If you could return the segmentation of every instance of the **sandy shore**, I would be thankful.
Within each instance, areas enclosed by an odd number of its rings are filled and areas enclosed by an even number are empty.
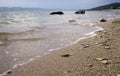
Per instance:
[[[97,26],[100,26],[104,28],[104,30],[102,31],[97,31],[98,35],[94,37],[87,39],[81,41],[74,45],[69,46],[60,50],[51,52],[51,53],[36,60],[23,66],[19,66],[19,67],[9,72],[7,76],[120,76],[120,20],[114,20],[116,21],[112,21],[98,24]]]

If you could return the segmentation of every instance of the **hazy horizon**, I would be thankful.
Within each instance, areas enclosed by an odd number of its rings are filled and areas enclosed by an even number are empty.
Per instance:
[[[115,1],[111,0],[107,1],[109,0],[95,0],[97,1],[93,0],[88,0],[90,1],[84,0],[80,0],[82,1],[76,0],[77,1],[69,0],[71,1],[63,0],[58,1],[54,0],[50,0],[52,1],[48,0],[49,1],[46,0],[42,1],[44,0],[28,0],[30,1],[26,0],[13,0],[15,1],[11,0],[0,0],[0,7],[15,7],[30,8],[39,8],[54,9],[88,9],[104,5],[112,3],[120,2],[120,0],[113,0]]]

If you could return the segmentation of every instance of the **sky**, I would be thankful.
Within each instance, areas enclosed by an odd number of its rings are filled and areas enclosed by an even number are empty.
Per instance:
[[[56,8],[61,9],[86,9],[93,8],[94,7],[103,5],[116,2],[120,2],[120,0],[0,0],[0,7],[28,7],[41,8],[54,9],[58,9]]]

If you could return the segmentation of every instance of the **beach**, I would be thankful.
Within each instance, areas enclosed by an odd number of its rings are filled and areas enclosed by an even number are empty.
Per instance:
[[[119,14],[119,10],[101,11],[87,11],[86,14],[82,15],[83,14],[80,15],[74,14],[74,11],[64,11],[65,14],[63,15],[49,15],[49,12],[51,11],[38,11],[32,10],[26,11],[28,10],[22,11],[14,11],[10,10],[12,11],[0,11],[0,75],[11,69],[13,69],[17,67],[17,65],[21,65],[20,66],[28,63],[51,52],[57,50],[55,49],[60,49],[74,44],[83,39],[84,39],[95,36],[96,35],[95,32],[98,31],[102,30],[102,28],[94,25],[98,24],[100,19],[104,18],[108,20],[108,21],[111,20],[118,18],[120,16]]]
[[[115,19],[117,20],[113,20],[106,22],[100,23],[94,26],[99,26],[103,28],[105,30],[98,31],[96,36],[89,38],[81,40],[77,43],[66,47],[55,51],[53,51],[48,54],[34,60],[22,66],[19,66],[18,64],[17,68],[8,71],[6,76],[120,76],[120,38],[120,19]]]

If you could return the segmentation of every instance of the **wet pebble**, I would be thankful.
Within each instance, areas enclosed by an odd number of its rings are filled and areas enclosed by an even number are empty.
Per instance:
[[[100,22],[107,22],[107,20],[103,19],[101,19]]]
[[[8,73],[6,74],[11,74],[13,72],[10,70],[6,72]]]
[[[73,55],[70,54],[63,54],[65,55],[61,55],[61,57],[69,57]]]

